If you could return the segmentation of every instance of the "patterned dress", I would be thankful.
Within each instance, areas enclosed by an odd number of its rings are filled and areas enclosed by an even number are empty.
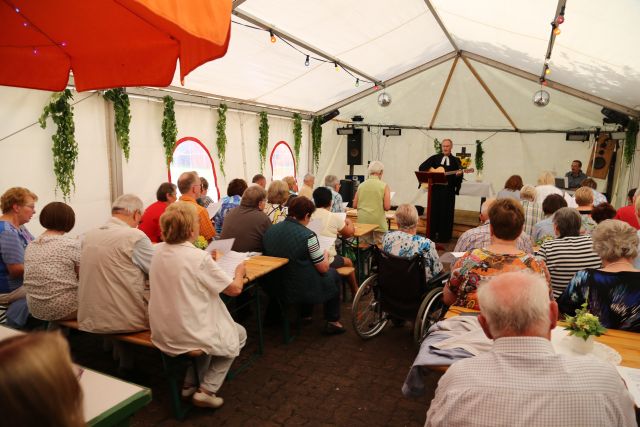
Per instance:
[[[452,269],[451,277],[447,285],[450,291],[456,295],[455,305],[478,310],[477,289],[481,282],[485,281],[501,273],[525,270],[530,270],[543,276],[548,283],[550,283],[548,270],[544,262],[536,259],[533,255],[522,252],[515,254],[497,254],[485,249],[476,249],[465,254],[457,260]],[[549,290],[551,295],[551,286]]]
[[[576,273],[568,286],[558,300],[560,312],[572,315],[584,302],[588,300],[588,308],[591,313],[599,317],[603,326],[609,328],[640,332],[640,272],[610,272],[594,269],[586,269]]]
[[[416,254],[421,252],[425,265],[425,276],[427,281],[443,270],[443,266],[439,259],[434,243],[430,240],[422,236],[409,234],[402,231],[393,231],[385,234],[382,241],[383,248],[383,252],[393,255],[406,258],[410,258]]]
[[[237,195],[232,196],[225,196],[222,200],[222,204],[220,208],[213,217],[213,221],[216,231],[219,235],[222,231],[224,219],[227,213],[232,209],[239,206],[241,201],[241,196]]]

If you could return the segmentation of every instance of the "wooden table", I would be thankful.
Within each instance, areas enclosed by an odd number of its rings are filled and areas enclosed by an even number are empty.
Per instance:
[[[356,278],[359,285],[361,282],[361,278],[363,267],[361,264],[360,255],[360,243],[359,241],[360,237],[366,236],[367,234],[371,233],[378,228],[378,224],[373,224],[359,223],[355,222],[354,225],[355,231],[352,237],[354,238],[354,242],[350,242],[347,238],[340,236],[342,243],[342,256],[345,256],[345,251],[347,246],[351,246],[355,253],[356,260]]]
[[[245,261],[246,275],[244,282],[246,284],[255,280],[288,263],[288,258],[283,258],[259,255],[250,258]]]
[[[395,215],[396,211],[394,210],[388,210],[390,211],[385,211],[385,217],[388,223],[389,230],[393,229],[392,228],[392,220],[395,224]],[[350,209],[346,211],[346,215],[350,218],[355,222],[357,222],[358,212],[357,214],[357,209]]]
[[[621,366],[623,366],[640,369],[640,334],[627,331],[608,329],[606,334],[595,338],[595,340],[609,346],[619,352],[622,358]],[[450,318],[464,312],[477,312],[477,311],[461,307],[451,306],[445,317]],[[562,322],[558,323],[562,326]]]
[[[128,420],[140,409],[148,404],[151,400],[151,391],[147,388],[138,386],[89,369],[85,368],[79,381],[83,392],[83,409],[85,422],[90,426],[95,426],[99,427],[128,425]],[[24,333],[0,325],[0,340]]]

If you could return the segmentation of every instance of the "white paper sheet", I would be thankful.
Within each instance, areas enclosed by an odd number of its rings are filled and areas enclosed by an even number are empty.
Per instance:
[[[397,192],[390,192],[390,199],[393,199],[396,193]]]
[[[230,278],[233,278],[235,274],[235,270],[238,265],[248,258],[248,254],[234,251],[230,251],[216,261],[220,268],[228,274]]]
[[[322,231],[324,227],[323,228],[323,223],[321,219],[312,219],[306,227],[313,231],[319,235]]]
[[[332,245],[334,245],[336,239],[332,237],[317,235],[320,247],[320,250],[323,252],[330,249]]]
[[[235,238],[230,238],[232,239],[214,240],[212,241],[205,250],[210,253],[214,250],[217,250],[220,255],[223,255],[231,251]]]
[[[346,210],[348,206],[348,202],[344,202],[340,205],[342,205],[342,209],[345,210]]]
[[[220,209],[222,205],[222,201],[221,200],[219,201],[211,204],[206,208],[210,219],[212,219],[214,216]]]
[[[624,381],[635,402],[636,407],[640,407],[640,369],[636,369],[627,367],[620,366],[616,366],[617,370]]]

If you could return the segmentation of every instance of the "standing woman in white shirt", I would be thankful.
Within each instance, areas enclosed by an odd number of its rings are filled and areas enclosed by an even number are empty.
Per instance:
[[[242,292],[245,269],[244,264],[239,264],[232,279],[214,262],[212,254],[194,247],[193,243],[199,234],[199,222],[195,206],[183,202],[170,205],[159,219],[164,242],[157,245],[151,262],[150,273],[151,294],[149,304],[151,339],[155,346],[165,353],[175,356],[194,350],[202,350],[205,354],[197,358],[197,368],[200,387],[196,389],[194,373],[191,366],[187,371],[182,392],[184,398],[192,396],[193,405],[202,407],[219,408],[224,400],[216,395],[229,369],[246,341],[246,330],[240,325],[235,323],[220,297],[220,293],[235,297]]]

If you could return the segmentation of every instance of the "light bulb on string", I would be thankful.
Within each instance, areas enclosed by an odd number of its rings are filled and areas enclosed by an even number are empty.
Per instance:
[[[304,65],[308,67],[310,64],[310,56],[308,55],[306,55],[306,59],[304,63]]]
[[[16,13],[20,13],[20,9],[17,7],[16,6],[15,11]]]
[[[563,23],[564,21],[564,17],[563,15],[559,15],[556,20],[557,25],[559,25]]]
[[[547,66],[545,66],[545,75],[549,75],[551,73],[551,69]]]
[[[556,36],[560,35],[561,33],[561,31],[559,27],[555,26],[553,30],[553,34]]]
[[[270,39],[271,43],[275,43],[277,40],[277,39],[272,30],[269,30],[270,35]]]
[[[61,44],[62,47],[66,47],[67,46],[67,42],[66,41],[62,41]]]
[[[337,62],[334,62],[335,68],[335,70],[336,72],[340,70],[339,69]]]
[[[25,26],[25,28],[28,27],[28,23],[27,22],[23,22],[22,24],[24,28]]]
[[[359,87],[360,81],[359,83],[359,78],[357,78],[355,84],[356,87]]]
[[[34,47],[32,53],[33,51],[33,55],[38,55],[39,51],[38,48]]]

